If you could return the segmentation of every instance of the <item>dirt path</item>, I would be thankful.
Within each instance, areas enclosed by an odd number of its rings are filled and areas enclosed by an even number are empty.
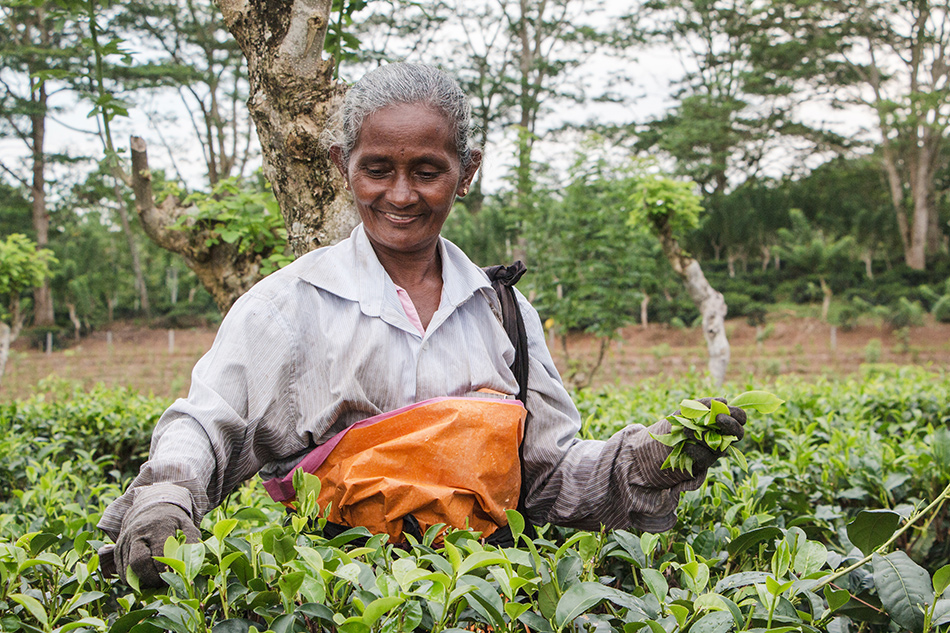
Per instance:
[[[27,348],[24,340],[16,343],[0,388],[0,401],[22,398],[33,392],[38,382],[51,376],[80,382],[87,388],[99,382],[112,386],[122,386],[168,398],[186,396],[192,367],[213,341],[214,329],[175,330],[173,345],[169,342],[169,331],[143,328],[121,323],[113,329],[110,344],[108,332],[96,332],[67,349],[48,353]],[[732,351],[730,374],[734,379],[751,374],[761,379],[781,374],[840,375],[856,372],[861,364],[870,361],[904,364],[925,364],[944,369],[950,368],[950,324],[934,324],[910,329],[906,336],[870,324],[848,332],[837,331],[834,352],[830,326],[813,319],[779,318],[758,330],[739,319],[727,324]],[[698,329],[676,329],[654,324],[646,329],[636,325],[623,330],[621,338],[611,344],[593,383],[628,385],[651,376],[679,376],[692,371],[704,371],[706,363],[705,344]],[[557,363],[565,377],[572,367],[589,365],[596,357],[599,342],[587,336],[573,335],[568,338],[569,359],[564,356],[560,338],[548,340]]]

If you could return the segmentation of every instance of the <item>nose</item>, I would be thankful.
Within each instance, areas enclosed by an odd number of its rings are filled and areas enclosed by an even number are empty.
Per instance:
[[[414,204],[418,199],[418,195],[414,188],[409,174],[403,173],[398,173],[395,178],[389,191],[387,198],[390,204],[397,208],[405,208]]]

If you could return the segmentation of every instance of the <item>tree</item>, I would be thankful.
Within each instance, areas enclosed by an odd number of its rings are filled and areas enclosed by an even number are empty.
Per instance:
[[[327,0],[312,1],[296,0],[275,4],[250,5],[234,0],[222,0],[218,3],[224,20],[247,59],[249,84],[248,106],[262,145],[265,174],[280,208],[294,257],[347,236],[357,220],[346,197],[342,194],[342,181],[319,140],[345,89],[335,78],[336,65],[322,56],[332,4]],[[261,277],[259,252],[241,254],[239,248],[223,240],[209,242],[203,231],[208,230],[207,223],[188,218],[190,208],[174,195],[167,195],[159,205],[155,204],[145,142],[140,138],[132,137],[132,178],[140,218],[148,235],[165,248],[182,254],[225,312],[234,300]]]
[[[166,191],[164,199],[157,206],[154,200],[145,144],[141,138],[133,137],[131,146],[135,197],[140,219],[149,237],[161,247],[180,255],[212,296],[223,315],[238,298],[265,275],[291,259],[287,252],[287,234],[277,202],[266,183],[238,182],[233,179],[221,181],[208,195],[194,194],[182,201],[174,191]]]
[[[892,208],[895,216],[907,266],[920,270],[925,269],[928,253],[933,254],[940,248],[941,229],[936,204],[935,176],[948,159],[944,150],[950,125],[950,8],[944,0],[838,0],[814,4],[821,10],[811,27],[828,33],[827,67],[812,78],[821,88],[832,90],[837,103],[863,107],[873,114],[880,139],[880,160],[888,182]]]
[[[271,184],[285,221],[290,245],[295,257],[347,236],[357,220],[347,197],[342,194],[342,180],[321,144],[320,137],[343,95],[344,87],[334,79],[335,63],[322,57],[332,3],[327,0],[296,0],[273,3],[250,4],[239,0],[218,0],[224,20],[248,61],[250,89],[248,104],[263,149],[265,177]]]
[[[880,168],[880,156],[866,156],[852,159],[838,158],[822,164],[805,177],[787,184],[789,207],[801,210],[810,224],[830,236],[852,236],[858,251],[856,255],[865,265],[866,276],[870,279],[874,278],[873,261],[881,256],[889,261],[892,254],[902,253],[901,243],[885,177]]]
[[[185,108],[192,137],[200,143],[208,184],[212,186],[234,175],[245,176],[249,160],[256,154],[250,120],[244,105],[247,98],[246,64],[240,48],[224,27],[218,7],[210,0],[166,0],[143,2],[137,1],[125,3],[113,16],[113,26],[127,40],[136,39],[141,47],[153,51],[144,63],[124,64],[112,69],[114,78],[128,90],[147,89],[163,97],[173,90]],[[155,127],[163,144],[169,145],[168,135],[161,130],[165,122],[161,121]],[[170,153],[175,154],[173,147],[166,147]]]
[[[673,180],[664,176],[644,175],[630,180],[630,200],[632,207],[630,221],[637,224],[644,222],[657,235],[667,259],[678,276],[682,279],[691,298],[701,313],[703,332],[709,353],[709,373],[715,386],[721,386],[724,381],[730,357],[730,349],[724,322],[728,309],[722,294],[714,289],[706,278],[699,263],[679,244],[684,235],[697,226],[702,208],[693,183]]]
[[[47,171],[49,158],[46,146],[47,125],[52,108],[50,98],[65,87],[47,79],[72,72],[81,57],[78,36],[58,5],[52,2],[9,3],[0,6],[0,132],[22,142],[30,157],[23,163],[29,167],[29,174],[21,172],[19,158],[0,161],[0,170],[30,191],[33,227],[36,242],[42,250],[49,242],[49,214],[47,206]],[[48,279],[41,278],[34,293],[35,324],[48,325],[54,323],[53,302]]]
[[[567,366],[564,379],[575,387],[589,387],[601,365],[610,342],[615,339],[620,329],[634,320],[644,289],[650,282],[645,277],[654,263],[648,252],[636,247],[642,234],[628,222],[631,209],[622,178],[612,172],[605,160],[579,155],[572,167],[567,185],[557,192],[535,193],[542,198],[536,203],[544,212],[534,214],[525,227],[532,272],[528,288],[540,313],[552,319],[558,330]],[[586,365],[571,357],[568,341],[569,331],[583,331],[599,339],[599,351],[593,362]]]
[[[514,99],[517,116],[515,123],[518,132],[517,163],[515,172],[516,194],[515,204],[521,217],[528,217],[532,212],[529,201],[534,180],[532,176],[532,151],[538,135],[537,125],[543,104],[550,103],[551,97],[580,99],[581,95],[564,89],[568,71],[578,66],[586,56],[590,46],[605,39],[599,32],[589,25],[591,12],[584,2],[577,0],[498,0],[500,11],[515,43],[516,50]]]
[[[32,287],[38,286],[49,274],[50,266],[56,263],[52,251],[45,249],[38,249],[35,243],[22,234],[12,234],[0,242],[0,296],[7,297],[7,303],[3,308],[0,323],[0,381],[2,379],[9,353],[10,344],[19,336],[24,322],[24,315],[21,304],[21,296],[23,292]]]
[[[800,209],[791,209],[790,213],[791,229],[782,228],[778,230],[782,245],[783,256],[793,270],[797,270],[801,274],[817,274],[823,297],[821,315],[822,320],[827,320],[830,306],[833,296],[833,289],[828,280],[829,276],[845,267],[854,244],[854,238],[850,236],[840,237],[829,236],[822,231],[812,228]]]
[[[515,86],[516,62],[518,53],[508,25],[501,17],[499,5],[493,2],[474,3],[456,0],[452,7],[451,18],[459,23],[461,36],[459,40],[454,42],[451,69],[463,90],[472,99],[472,115],[477,145],[487,147],[490,136],[512,121],[512,113],[518,101]],[[476,214],[481,210],[484,198],[481,169],[472,184],[470,193],[463,202],[466,209]]]
[[[796,108],[802,97],[797,88],[804,70],[813,64],[807,51],[815,47],[810,38],[779,37],[781,31],[775,27],[791,16],[776,13],[771,4],[753,0],[647,0],[627,18],[637,23],[647,41],[672,46],[679,52],[685,73],[676,83],[676,106],[665,114],[637,128],[639,150],[663,151],[676,159],[678,172],[697,183],[705,196],[722,194],[739,182],[757,177],[767,156],[781,148],[785,154],[790,148],[783,141],[783,135],[814,137],[811,131],[795,119]]]
[[[774,258],[778,267],[775,229],[788,225],[787,210],[787,192],[780,183],[769,179],[749,179],[728,192],[711,194],[704,199],[705,211],[700,229],[691,234],[689,242],[697,254],[713,253],[715,260],[725,256],[730,277],[736,277],[736,261],[741,261],[744,267],[750,257],[761,257],[761,266],[764,271]]]

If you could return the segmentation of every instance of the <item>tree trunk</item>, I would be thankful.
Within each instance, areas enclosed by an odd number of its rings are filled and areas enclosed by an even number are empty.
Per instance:
[[[139,250],[130,225],[128,212],[126,208],[126,203],[121,191],[118,178],[113,184],[113,191],[117,204],[117,208],[122,229],[126,237],[130,253],[136,292],[137,290],[141,308],[146,316],[150,316],[150,302],[146,283],[139,255]]]
[[[866,277],[870,280],[874,280],[873,267],[873,253],[870,248],[862,252],[861,258],[865,265]]]
[[[11,328],[6,323],[0,322],[0,385],[2,385],[2,381],[5,371],[5,367],[9,356],[9,352],[11,341]]]
[[[683,280],[689,294],[702,315],[702,325],[709,355],[708,369],[715,388],[721,387],[724,382],[730,358],[730,348],[725,329],[725,318],[727,314],[727,305],[722,294],[714,289],[705,277],[699,263],[684,252],[673,237],[668,225],[657,226],[662,247],[666,256],[674,270]]]
[[[291,248],[296,256],[343,239],[359,221],[354,209],[342,191],[342,178],[333,167],[320,139],[345,90],[344,86],[333,79],[334,62],[322,58],[332,0],[217,0],[224,20],[247,59],[250,89],[248,104],[262,148],[265,175],[270,182],[283,214]]]
[[[75,340],[79,340],[81,332],[81,328],[82,324],[77,315],[76,307],[74,303],[67,303],[69,314],[69,318],[74,327]]]
[[[38,249],[48,248],[49,216],[46,202],[45,187],[45,126],[47,110],[47,95],[44,83],[35,92],[34,102],[35,112],[31,114],[32,158],[32,217]],[[52,296],[48,277],[43,280],[42,285],[34,290],[34,324],[40,326],[49,326],[55,322]]]
[[[925,270],[926,264],[927,231],[930,219],[930,211],[926,196],[917,190],[913,203],[912,223],[910,227],[910,243],[905,255],[905,262],[910,268],[918,270]]]
[[[725,379],[730,358],[730,348],[725,329],[725,318],[727,314],[727,306],[722,294],[714,289],[706,279],[698,262],[691,259],[681,276],[691,297],[696,304],[702,316],[702,326],[709,354],[708,367],[714,386],[721,387]]]
[[[819,277],[819,282],[823,295],[821,315],[821,319],[827,323],[828,315],[833,294],[831,289],[828,285],[823,277]]]
[[[132,182],[138,213],[144,229],[150,238],[163,248],[181,255],[189,268],[194,271],[199,280],[212,296],[223,315],[238,298],[262,278],[260,261],[273,253],[241,253],[235,246],[221,241],[209,247],[206,242],[211,235],[207,227],[197,224],[193,218],[186,219],[184,229],[171,228],[187,210],[175,196],[168,195],[160,207],[155,206],[153,195],[145,141],[138,137],[131,137]]]
[[[11,304],[10,313],[11,311],[10,319],[12,326],[0,321],[0,384],[2,384],[2,379],[5,372],[6,363],[9,357],[10,346],[18,337],[22,329],[24,318],[20,310],[20,299],[18,293],[13,293],[10,299]]]

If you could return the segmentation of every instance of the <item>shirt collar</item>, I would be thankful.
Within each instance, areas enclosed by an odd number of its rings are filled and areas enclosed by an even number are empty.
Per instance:
[[[360,303],[361,311],[368,316],[380,317],[390,305],[400,305],[394,284],[380,263],[362,225],[358,224],[349,237],[335,245],[319,249],[306,256],[308,262],[298,274],[301,279],[315,286],[342,298]],[[462,250],[445,238],[439,237],[439,247],[442,258],[443,293],[442,303],[456,307],[464,303],[481,289],[491,288],[486,274],[468,258]]]

